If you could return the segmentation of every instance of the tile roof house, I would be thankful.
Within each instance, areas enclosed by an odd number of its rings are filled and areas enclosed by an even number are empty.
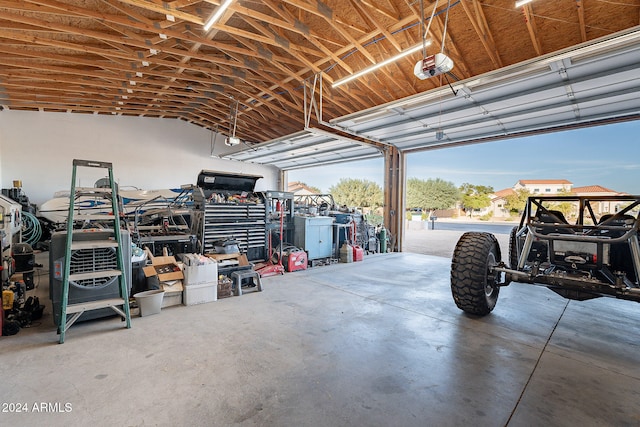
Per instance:
[[[622,194],[616,191],[597,185],[589,185],[591,186],[575,187],[571,190],[574,194],[582,196],[593,195],[603,196],[604,195],[613,195],[611,196]]]
[[[491,204],[487,209],[481,213],[485,214],[491,212],[493,217],[500,218],[506,218],[510,216],[508,210],[504,208],[508,196],[515,194],[517,190],[526,189],[533,195],[556,195],[563,192],[569,192],[574,195],[581,196],[613,196],[623,194],[599,185],[594,185],[578,187],[573,187],[573,183],[565,179],[557,179],[555,180],[520,180],[515,183],[513,187],[494,192],[491,198]],[[614,206],[610,206],[606,203],[601,203],[594,208],[600,212],[613,212],[617,208]]]
[[[572,190],[573,183],[565,179],[558,179],[556,180],[520,180],[513,186],[513,190],[526,189],[532,194],[555,194]]]
[[[290,192],[294,193],[296,195],[302,195],[317,194],[318,192],[312,189],[312,188],[301,182],[289,182],[287,191]]]

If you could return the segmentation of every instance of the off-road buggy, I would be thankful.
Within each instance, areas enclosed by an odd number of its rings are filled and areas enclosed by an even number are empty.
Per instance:
[[[584,300],[605,296],[640,302],[640,248],[639,243],[640,217],[640,196],[625,196],[594,197],[568,196],[529,197],[518,227],[512,229],[509,241],[509,265],[502,261],[500,247],[493,233],[469,232],[462,235],[455,248],[451,268],[451,289],[456,306],[467,313],[486,316],[495,306],[498,298],[500,287],[509,285],[512,281],[545,286],[563,297],[575,300]]]

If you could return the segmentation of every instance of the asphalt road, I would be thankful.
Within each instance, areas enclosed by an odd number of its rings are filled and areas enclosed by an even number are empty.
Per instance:
[[[487,232],[495,234],[509,234],[512,228],[517,225],[517,221],[512,224],[498,224],[483,222],[469,222],[471,223],[441,221],[436,220],[434,223],[434,230],[464,231],[462,232],[471,231]],[[428,229],[431,230],[431,222],[428,222]]]

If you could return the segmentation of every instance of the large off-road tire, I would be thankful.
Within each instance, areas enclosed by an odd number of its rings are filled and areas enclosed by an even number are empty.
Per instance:
[[[509,268],[517,271],[517,267],[519,259],[518,249],[517,234],[519,227],[513,227],[510,232],[509,241]],[[505,282],[503,286],[507,286],[513,281],[515,280],[512,275],[507,273],[505,276]]]
[[[511,269],[517,269],[518,261],[518,257],[517,236],[518,227],[513,227],[510,233],[509,240],[509,265]]]
[[[501,274],[497,272],[490,272],[491,268],[501,262],[500,248],[495,236],[489,233],[469,232],[462,235],[455,247],[451,268],[451,291],[457,307],[467,313],[481,316],[489,314],[495,306],[498,298]]]

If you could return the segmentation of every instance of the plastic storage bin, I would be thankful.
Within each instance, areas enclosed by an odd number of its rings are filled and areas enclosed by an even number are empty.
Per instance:
[[[164,290],[150,290],[137,293],[133,295],[140,309],[140,316],[146,316],[156,314],[160,312],[162,306],[164,294]]]
[[[183,296],[183,304],[187,306],[212,302],[217,300],[217,282],[210,282],[196,285],[189,285],[184,287]]]

